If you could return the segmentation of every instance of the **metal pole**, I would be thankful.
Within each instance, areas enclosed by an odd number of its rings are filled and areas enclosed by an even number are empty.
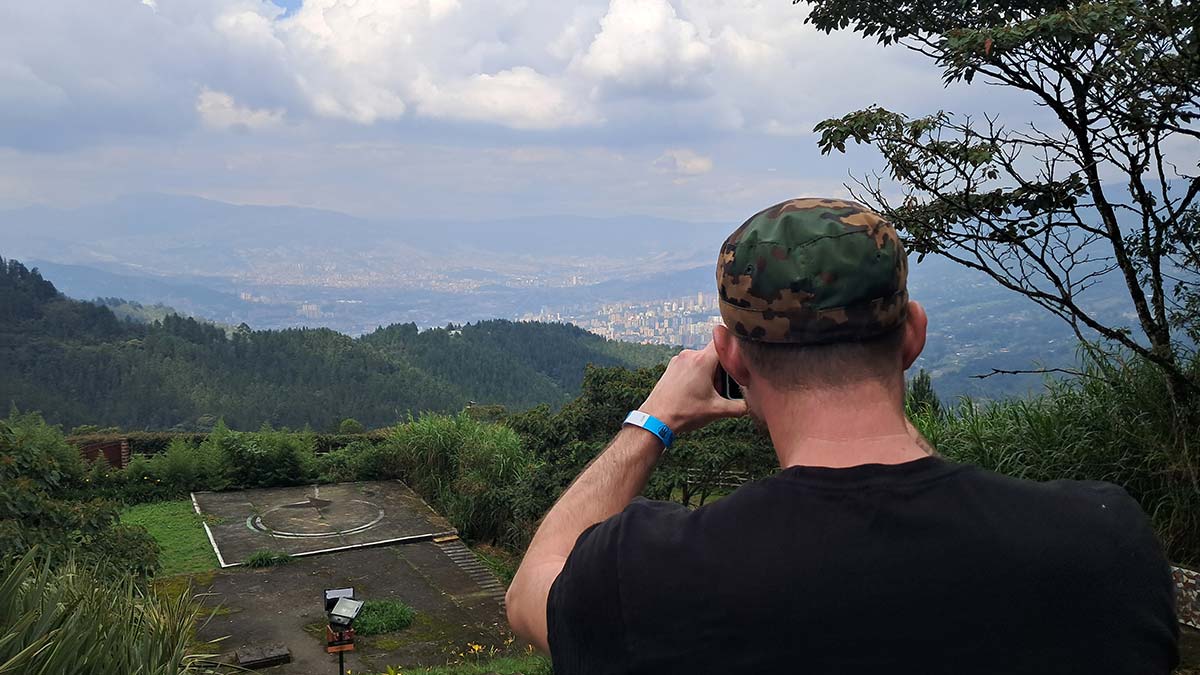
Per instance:
[[[344,652],[339,650],[339,675],[345,675],[344,660]]]

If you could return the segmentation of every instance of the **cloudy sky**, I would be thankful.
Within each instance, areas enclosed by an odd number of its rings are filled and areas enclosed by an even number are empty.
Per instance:
[[[185,193],[241,203],[313,205],[370,217],[505,217],[538,214],[648,214],[694,220],[737,219],[784,198],[804,194],[842,194],[847,171],[860,171],[876,161],[870,152],[821,158],[810,130],[818,120],[876,103],[918,115],[943,108],[964,113],[1001,105],[994,87],[943,89],[936,68],[900,50],[881,48],[848,32],[824,36],[805,24],[805,8],[784,0],[275,0],[65,0],[57,2],[5,2],[0,10],[0,209],[37,203],[73,206],[139,192]]]

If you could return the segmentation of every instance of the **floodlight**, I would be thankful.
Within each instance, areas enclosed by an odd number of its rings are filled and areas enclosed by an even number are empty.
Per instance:
[[[343,598],[353,599],[354,595],[354,588],[325,589],[324,593],[324,607],[326,613],[332,611],[338,599]]]
[[[344,630],[350,627],[352,623],[358,616],[363,606],[363,602],[344,597],[338,599],[334,607],[330,613],[330,622],[331,626]]]

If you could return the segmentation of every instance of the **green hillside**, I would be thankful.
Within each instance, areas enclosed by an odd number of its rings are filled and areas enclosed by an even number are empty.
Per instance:
[[[586,364],[637,367],[665,361],[670,348],[614,343],[572,326],[500,321],[422,331],[412,324],[393,325],[357,339],[326,329],[251,330],[243,326],[229,334],[220,327],[171,314],[149,323],[119,319],[108,307],[66,298],[50,282],[18,262],[0,260],[0,403],[42,412],[49,421],[69,427],[82,424],[117,425],[125,428],[182,429],[208,428],[219,417],[234,428],[253,429],[263,424],[331,430],[344,418],[353,417],[370,427],[390,424],[410,413],[457,410],[471,402],[521,409],[544,403],[559,406],[578,394]]]

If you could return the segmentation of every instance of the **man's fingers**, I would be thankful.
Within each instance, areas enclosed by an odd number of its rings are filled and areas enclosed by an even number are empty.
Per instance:
[[[715,406],[719,414],[724,417],[739,417],[747,414],[748,410],[747,406],[744,400],[734,400],[723,398],[718,395],[716,399],[717,402]]]

